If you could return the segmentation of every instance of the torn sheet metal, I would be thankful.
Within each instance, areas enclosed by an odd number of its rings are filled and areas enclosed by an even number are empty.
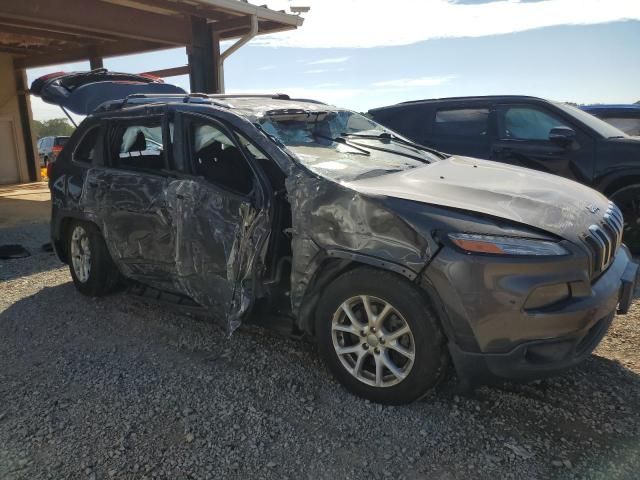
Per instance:
[[[91,171],[86,183],[97,187],[86,189],[84,205],[98,221],[110,253],[125,275],[161,289],[186,295],[207,309],[229,334],[240,325],[240,320],[253,301],[253,273],[269,236],[268,211],[255,209],[248,201],[235,196],[221,195],[213,186],[202,180],[176,179],[154,176],[138,175],[132,172],[96,169]]]
[[[334,252],[357,253],[360,258],[367,258],[373,262],[383,262],[405,269],[408,276],[421,270],[430,256],[433,248],[426,239],[400,217],[385,207],[377,198],[364,196],[337,183],[321,178],[301,169],[297,174],[289,177],[286,186],[293,216],[291,301],[294,314],[298,313],[308,291],[309,285],[324,261]]]

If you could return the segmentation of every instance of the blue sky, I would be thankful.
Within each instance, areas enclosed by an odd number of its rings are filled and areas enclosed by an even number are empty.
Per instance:
[[[640,16],[639,1],[611,0],[601,16],[597,8],[578,17],[549,10],[575,0],[492,1],[486,0],[423,0],[431,4],[434,17],[409,33],[403,25],[377,27],[375,21],[366,22],[354,18],[342,19],[346,24],[323,25],[324,11],[319,7],[317,17],[312,16],[317,5],[310,0],[312,11],[305,15],[305,23],[298,32],[279,34],[254,41],[230,57],[225,64],[227,92],[281,92],[318,99],[360,111],[405,100],[450,96],[498,94],[528,94],[557,100],[584,103],[630,103],[640,100]],[[184,49],[173,50],[105,60],[105,66],[113,70],[139,72],[187,64]],[[33,104],[35,119],[59,117],[59,111],[36,100]],[[29,70],[30,80],[61,67]],[[188,80],[185,76],[165,79],[188,89]],[[363,0],[343,0],[348,9],[364,6]],[[87,62],[62,66],[66,70],[89,68]],[[620,4],[617,12],[611,12],[612,2]],[[581,5],[593,4],[597,7],[597,0],[586,0]],[[527,20],[521,18],[511,19],[514,14],[527,15]],[[548,16],[552,13],[556,20],[549,26]],[[367,6],[384,4],[380,2],[366,2]],[[344,32],[351,23],[354,31]],[[488,25],[474,26],[479,22],[492,23]],[[333,29],[344,33],[332,35]]]

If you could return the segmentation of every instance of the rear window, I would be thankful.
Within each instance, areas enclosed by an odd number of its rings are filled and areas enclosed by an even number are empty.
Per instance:
[[[486,137],[488,133],[489,123],[489,108],[466,108],[460,109],[440,110],[436,112],[433,129],[433,134],[438,135],[464,137]]]
[[[56,137],[55,141],[55,145],[58,146],[64,146],[67,142],[69,138],[70,137]]]

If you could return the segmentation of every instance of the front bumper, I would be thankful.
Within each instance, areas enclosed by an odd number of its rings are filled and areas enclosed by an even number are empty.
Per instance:
[[[449,350],[458,374],[465,383],[473,385],[487,383],[494,379],[527,380],[543,377],[574,366],[590,355],[604,337],[616,313],[624,314],[630,309],[638,273],[638,265],[632,262],[628,250],[623,245],[607,271],[592,283],[583,267],[584,263],[572,257],[530,263],[513,259],[479,258],[452,251],[442,251],[425,272],[423,281],[437,292],[446,321],[444,326],[449,340]],[[571,285],[572,297],[548,308],[533,310],[524,309],[526,298],[537,286],[563,282]]]

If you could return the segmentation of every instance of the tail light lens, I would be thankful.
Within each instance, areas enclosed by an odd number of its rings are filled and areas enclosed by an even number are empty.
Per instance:
[[[52,151],[56,156],[62,151],[63,147],[59,145],[56,145],[52,147]]]

